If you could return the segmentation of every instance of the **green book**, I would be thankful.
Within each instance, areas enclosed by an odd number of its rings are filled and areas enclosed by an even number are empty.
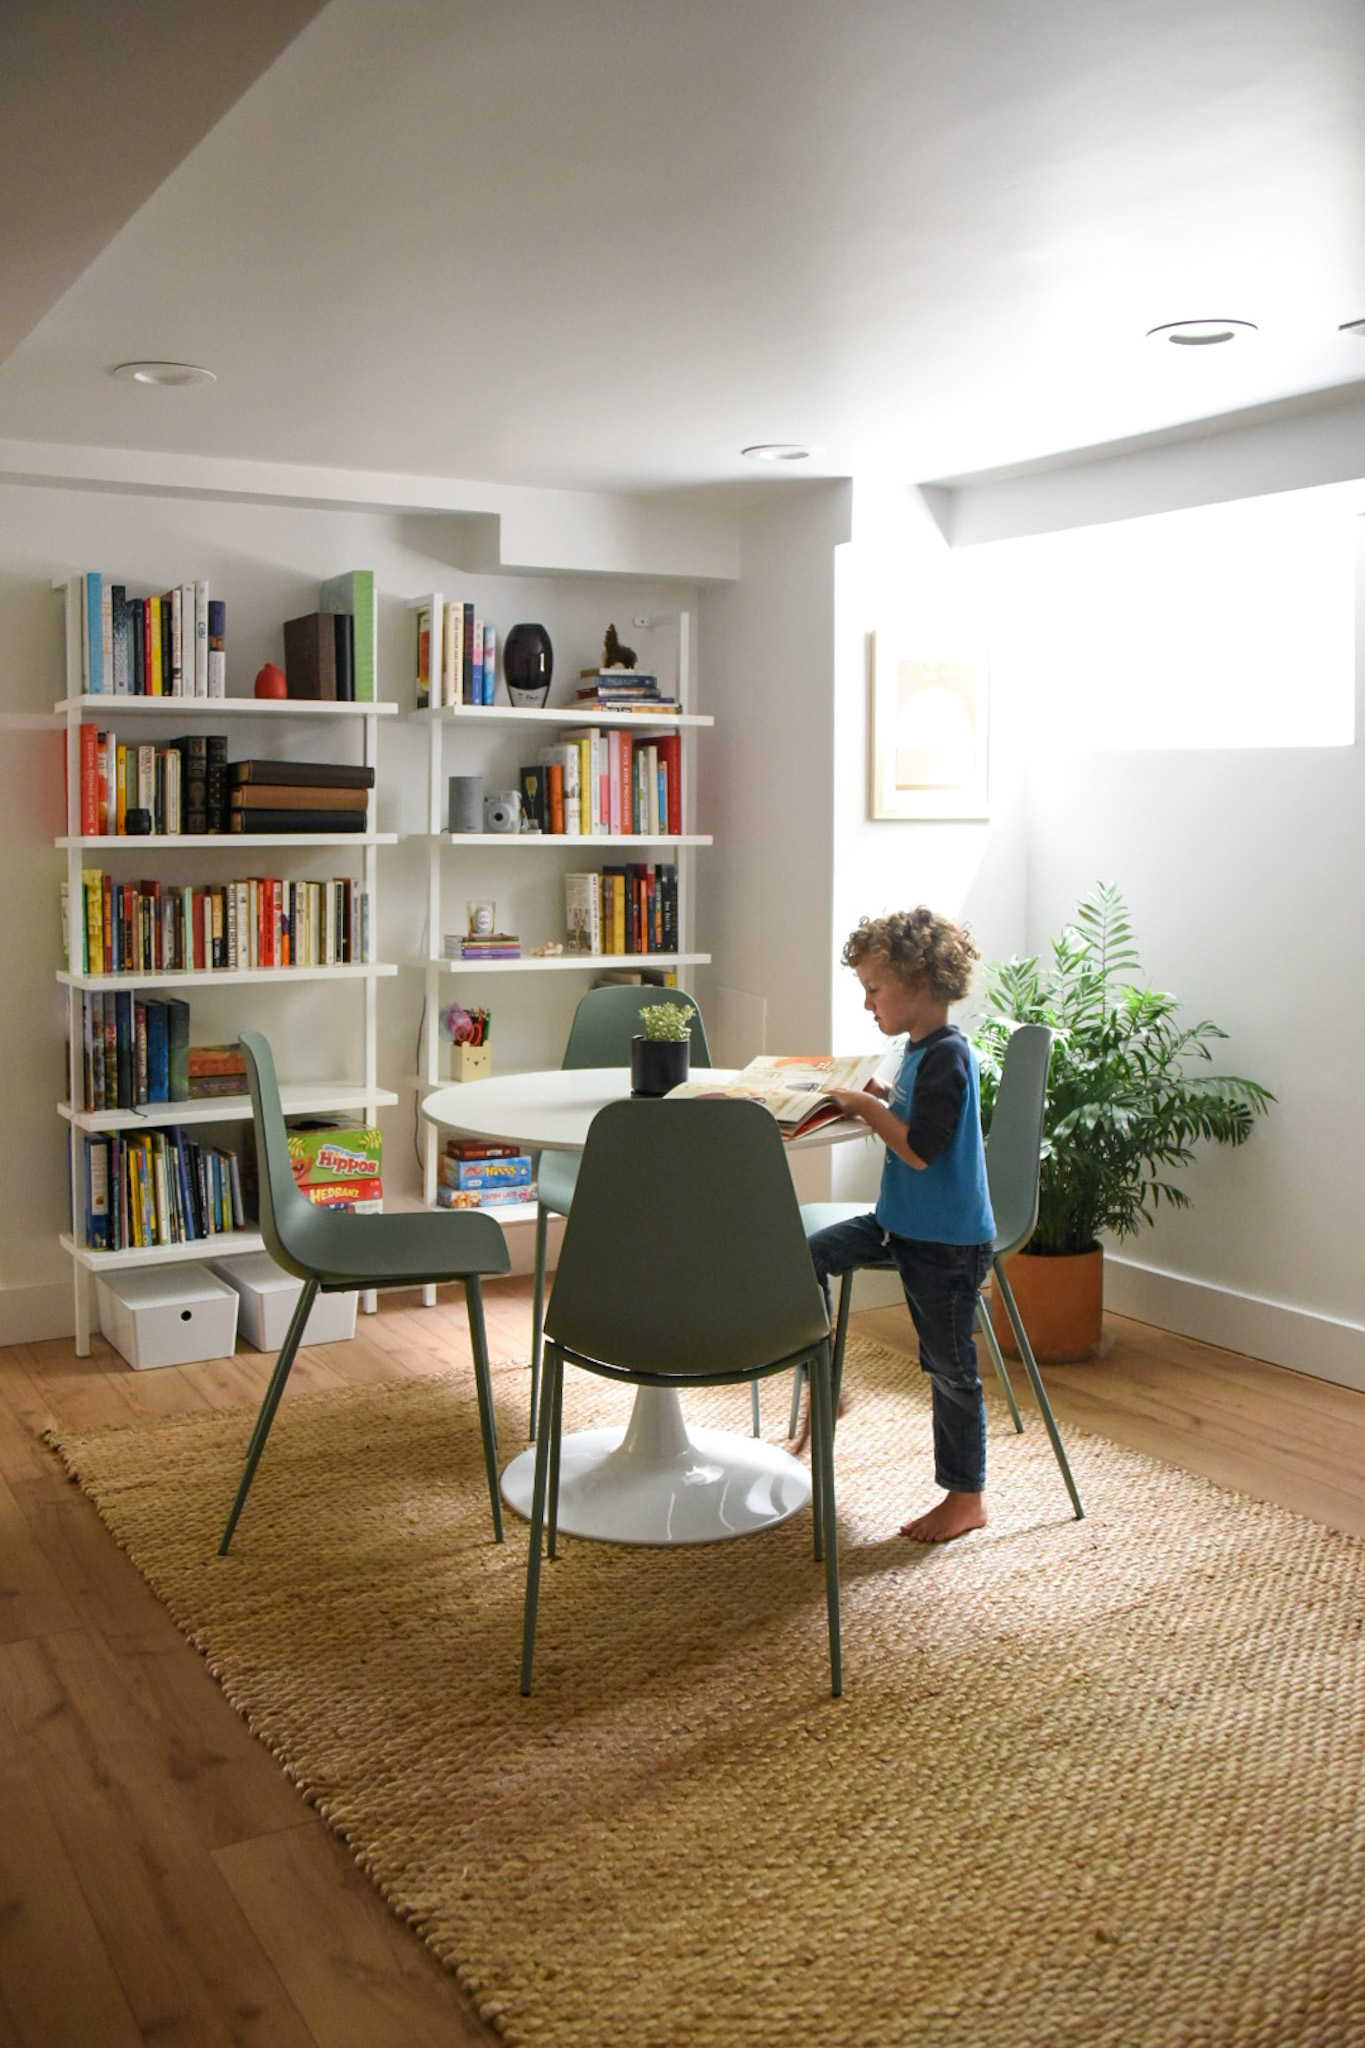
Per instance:
[[[356,570],[323,581],[319,589],[320,609],[332,613],[351,614],[354,620],[354,697],[357,702],[376,702],[377,650],[377,616],[373,570]]]
[[[168,1033],[168,1100],[172,1102],[187,1102],[190,1096],[188,1066],[190,1019],[190,1004],[183,999],[169,998],[166,1002]]]

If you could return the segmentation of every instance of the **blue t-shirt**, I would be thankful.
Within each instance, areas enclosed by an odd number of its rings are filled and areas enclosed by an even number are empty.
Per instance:
[[[876,1213],[878,1224],[896,1236],[931,1242],[974,1245],[994,1241],[995,1225],[990,1202],[981,1129],[978,1061],[970,1042],[954,1026],[946,1025],[918,1042],[908,1042],[887,1106],[906,1124],[909,1146],[927,1165],[914,1169],[887,1149]]]

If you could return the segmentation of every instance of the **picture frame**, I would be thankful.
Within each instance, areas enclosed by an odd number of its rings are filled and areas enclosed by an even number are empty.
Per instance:
[[[907,649],[889,634],[872,635],[870,741],[870,817],[875,820],[981,821],[989,818],[989,715],[988,666],[984,648]]]

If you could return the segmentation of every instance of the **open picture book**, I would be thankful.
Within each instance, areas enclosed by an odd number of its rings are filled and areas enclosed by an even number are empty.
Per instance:
[[[669,1091],[669,1098],[753,1098],[763,1103],[775,1117],[785,1138],[794,1138],[840,1117],[840,1109],[827,1092],[832,1088],[862,1090],[876,1074],[886,1057],[885,1050],[861,1056],[759,1056],[731,1079],[708,1078],[704,1072]]]

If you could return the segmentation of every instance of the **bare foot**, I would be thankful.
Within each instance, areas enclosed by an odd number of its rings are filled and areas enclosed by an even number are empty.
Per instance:
[[[800,1455],[808,1445],[810,1430],[810,1418],[809,1393],[803,1399],[799,1422],[796,1432],[789,1440],[788,1448],[792,1455]],[[836,1409],[836,1420],[844,1415],[850,1404],[848,1394],[841,1390]]]
[[[987,1516],[983,1494],[948,1491],[938,1505],[928,1512],[901,1525],[900,1533],[916,1542],[937,1543],[949,1541],[970,1531],[987,1526]]]

